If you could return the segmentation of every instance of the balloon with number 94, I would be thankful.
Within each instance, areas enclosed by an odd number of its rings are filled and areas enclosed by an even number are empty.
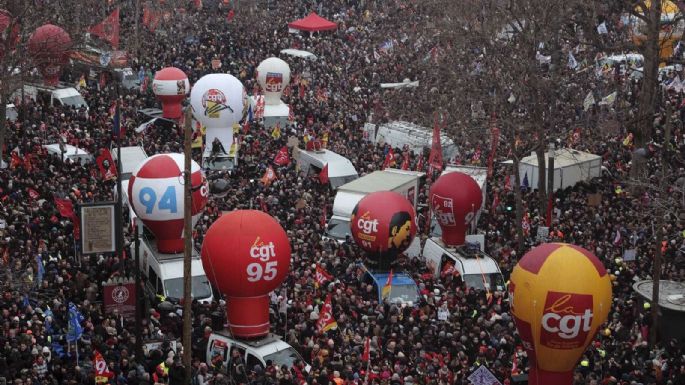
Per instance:
[[[146,226],[152,231],[156,238],[158,250],[163,253],[177,253],[183,250],[184,179],[182,174],[184,167],[184,154],[170,153],[155,155],[143,161],[133,172],[128,185],[128,197],[130,205]],[[197,221],[207,203],[209,187],[206,178],[199,165],[191,160],[191,214],[193,218],[193,224]]]

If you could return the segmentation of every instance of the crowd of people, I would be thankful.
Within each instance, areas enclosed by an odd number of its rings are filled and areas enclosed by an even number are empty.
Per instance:
[[[80,90],[88,102],[89,111],[49,105],[42,101],[21,101],[18,120],[8,123],[4,160],[10,165],[0,171],[0,249],[1,259],[0,376],[15,384],[93,384],[92,351],[101,352],[113,376],[107,380],[113,384],[183,383],[180,358],[184,349],[193,349],[193,384],[391,384],[468,384],[468,374],[485,364],[503,384],[512,383],[516,374],[524,373],[528,361],[511,316],[505,292],[495,292],[491,301],[483,291],[467,289],[457,275],[433,276],[422,260],[399,258],[397,268],[410,273],[419,285],[421,302],[412,307],[380,302],[370,286],[360,281],[364,253],[350,241],[341,244],[321,238],[325,230],[321,218],[330,213],[334,192],[315,177],[301,172],[294,161],[279,167],[272,160],[292,135],[303,145],[305,137],[327,138],[324,145],[351,160],[361,175],[381,168],[391,148],[364,140],[361,128],[373,113],[375,120],[412,119],[401,99],[426,98],[438,82],[414,64],[430,54],[429,36],[411,28],[421,17],[421,6],[413,2],[327,1],[270,1],[266,10],[245,6],[235,8],[233,18],[227,22],[228,7],[207,0],[202,10],[176,14],[156,33],[145,31],[132,64],[144,75],[172,65],[185,71],[192,83],[211,71],[212,59],[221,61],[221,70],[239,77],[249,92],[256,88],[253,72],[260,61],[287,48],[300,48],[319,54],[317,61],[288,58],[294,80],[282,99],[293,107],[294,120],[278,138],[256,121],[251,122],[248,135],[241,134],[240,161],[236,169],[222,176],[231,182],[226,198],[211,197],[194,231],[195,245],[200,248],[204,232],[226,210],[260,208],[278,219],[288,233],[293,249],[291,273],[272,297],[272,329],[305,358],[293,367],[219,368],[207,363],[205,348],[217,314],[225,320],[221,303],[193,304],[193,347],[170,344],[181,337],[182,321],[177,310],[153,302],[143,321],[143,340],[168,341],[137,358],[133,323],[119,314],[103,312],[101,284],[112,277],[129,275],[135,268],[130,257],[111,255],[79,256],[72,218],[62,218],[53,198],[65,198],[76,204],[114,200],[115,182],[102,180],[94,163],[68,162],[41,149],[44,144],[66,142],[95,154],[112,144],[110,105],[119,92],[123,126],[127,128],[121,146],[142,144],[148,155],[182,151],[182,133],[177,127],[149,128],[140,134],[132,130],[142,122],[137,109],[159,106],[150,89],[117,90],[114,79],[104,86],[95,79]],[[549,240],[577,244],[595,253],[612,274],[614,298],[610,319],[584,354],[575,376],[576,384],[685,384],[685,354],[681,341],[669,340],[649,347],[650,311],[632,290],[633,280],[649,277],[654,253],[654,226],[645,212],[658,195],[633,195],[623,181],[629,172],[632,149],[625,142],[626,130],[603,131],[587,128],[573,146],[603,156],[603,177],[557,192]],[[538,243],[536,228],[545,224],[536,191],[522,191],[531,223],[522,246],[517,245],[515,212],[507,209],[515,194],[505,180],[511,170],[499,164],[488,182],[488,200],[477,230],[486,235],[486,250],[497,260],[506,280],[523,252]],[[685,273],[683,224],[679,216],[667,214],[662,278],[683,281]],[[675,122],[671,143],[663,143],[664,109],[655,121],[655,154],[667,146],[682,154],[685,144],[681,117],[682,97],[671,94]],[[338,30],[313,34],[288,34],[286,23],[306,14],[314,9],[340,24]],[[330,293],[338,328],[321,334],[316,327],[316,311]],[[70,302],[83,314],[83,335],[77,344],[66,342]],[[475,156],[475,142],[461,139],[459,157],[449,161],[486,166],[487,151]],[[384,95],[379,83],[419,78],[428,85]],[[408,155],[412,171],[425,155],[394,149],[398,165]],[[321,266],[335,278],[321,287],[315,283],[316,265]],[[378,48],[388,37],[396,40],[395,50],[414,53],[398,55]],[[270,165],[278,175],[273,183],[263,184],[259,180]],[[123,29],[132,26],[132,9],[122,8]],[[645,161],[652,176],[659,170],[658,156]],[[81,75],[67,69],[64,80],[75,84]],[[636,249],[636,260],[622,259],[624,249]],[[370,360],[362,360],[366,337],[370,338]],[[505,159],[509,144],[503,142],[496,157]],[[559,147],[570,146],[569,137],[558,137]],[[600,194],[598,202],[588,205],[588,196]],[[426,185],[420,190],[419,200],[426,203]]]

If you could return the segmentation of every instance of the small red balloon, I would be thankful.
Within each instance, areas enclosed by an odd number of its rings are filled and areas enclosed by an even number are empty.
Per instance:
[[[417,230],[415,210],[409,201],[397,192],[383,191],[368,194],[359,201],[353,211],[350,221],[351,233],[356,243],[363,249],[369,253],[368,257],[372,259],[383,258],[394,258],[408,248],[415,236]]]
[[[241,337],[259,337],[269,333],[269,293],[279,286],[286,277],[290,269],[291,247],[286,233],[278,222],[271,216],[261,211],[253,210],[237,210],[221,216],[207,231],[202,246],[202,257],[203,267],[210,282],[215,286],[227,297],[227,313],[229,328],[234,335]]]
[[[36,29],[28,41],[28,51],[34,62],[42,74],[47,85],[57,85],[59,80],[60,71],[62,66],[67,63],[72,42],[68,33],[58,26],[47,24]]]
[[[439,177],[430,189],[430,203],[431,209],[442,229],[442,241],[449,246],[464,245],[467,226],[473,221],[482,204],[482,192],[476,181],[469,175],[459,172],[450,172]]]

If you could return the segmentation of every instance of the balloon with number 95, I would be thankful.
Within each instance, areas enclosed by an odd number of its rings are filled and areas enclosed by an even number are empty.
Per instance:
[[[227,314],[229,327],[234,335],[245,338],[262,336],[269,333],[269,293],[279,286],[286,277],[290,269],[291,247],[286,233],[277,220],[262,211],[252,210],[237,210],[221,216],[208,230],[203,241],[201,254],[204,269],[210,282],[218,288],[227,298]]]
[[[143,161],[133,172],[128,185],[128,197],[130,205],[146,226],[152,231],[156,238],[158,250],[162,253],[177,253],[183,251],[183,223],[184,201],[183,171],[184,167],[184,155],[175,153],[155,155]],[[197,162],[191,161],[191,213],[194,225],[207,203],[209,187],[206,178]]]

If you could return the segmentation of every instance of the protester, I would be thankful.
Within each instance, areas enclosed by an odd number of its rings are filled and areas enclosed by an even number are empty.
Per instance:
[[[230,174],[230,189],[225,198],[212,197],[196,226],[194,242],[199,250],[205,231],[223,212],[238,209],[261,209],[278,218],[290,237],[293,250],[291,273],[273,296],[272,330],[299,351],[311,370],[302,361],[289,368],[268,363],[266,368],[232,364],[228,369],[204,355],[214,313],[222,314],[224,306],[193,304],[193,341],[194,382],[202,384],[290,384],[466,384],[469,373],[484,364],[504,383],[510,383],[513,375],[524,370],[528,362],[509,311],[505,293],[496,292],[490,302],[484,292],[466,288],[458,277],[448,274],[435,279],[422,261],[402,258],[397,263],[419,283],[422,300],[413,307],[380,302],[370,286],[360,282],[364,254],[353,243],[324,240],[320,218],[331,209],[334,194],[313,175],[304,175],[293,162],[279,167],[271,161],[292,135],[302,143],[317,138],[332,150],[351,159],[361,175],[381,168],[391,148],[364,141],[361,128],[371,115],[377,120],[406,119],[433,112],[412,110],[413,99],[430,97],[428,92],[440,80],[418,72],[413,64],[424,56],[410,44],[432,38],[410,29],[421,13],[418,5],[337,0],[324,2],[271,1],[268,10],[242,7],[228,23],[226,7],[206,0],[202,11],[188,11],[164,25],[165,35],[142,30],[141,57],[131,64],[145,76],[171,64],[185,71],[192,83],[211,70],[212,59],[219,59],[222,71],[236,75],[250,92],[255,87],[254,70],[262,59],[293,47],[318,53],[319,61],[288,59],[294,78],[282,100],[293,107],[294,120],[277,139],[257,121],[251,122],[247,135],[241,135],[240,163]],[[74,163],[46,154],[41,145],[65,142],[94,154],[112,144],[110,107],[116,87],[112,84],[91,84],[81,89],[91,109],[87,112],[48,104],[41,100],[22,101],[18,120],[9,124],[4,159],[10,166],[0,171],[0,204],[2,264],[0,310],[0,374],[15,384],[91,384],[95,382],[94,350],[103,355],[111,384],[184,383],[179,347],[175,351],[169,342],[181,337],[182,321],[176,312],[153,300],[143,322],[143,340],[168,341],[136,358],[134,324],[118,315],[105,313],[102,304],[102,283],[111,277],[131,275],[134,267],[130,256],[96,255],[78,258],[74,218],[63,215],[54,198],[78,204],[114,200],[115,182],[102,180],[95,164]],[[555,199],[556,217],[550,229],[551,239],[580,245],[593,251],[613,274],[614,300],[609,321],[588,348],[576,376],[577,384],[685,384],[685,361],[682,341],[664,341],[649,349],[650,314],[630,288],[635,278],[646,278],[652,269],[653,231],[644,220],[640,209],[653,197],[629,195],[625,184],[632,148],[624,144],[625,131],[586,130],[576,147],[602,156],[605,170],[602,178],[557,192]],[[498,165],[489,181],[488,206],[478,225],[485,234],[487,250],[498,262],[507,279],[521,254],[517,251],[515,213],[505,209],[514,194],[504,183],[509,171]],[[127,128],[121,146],[142,144],[148,154],[182,151],[182,136],[176,126],[154,126],[138,134],[132,129],[141,123],[137,109],[159,106],[150,89],[120,90],[122,125]],[[685,277],[681,218],[667,217],[662,278],[682,281]],[[316,3],[322,14],[340,23],[339,30],[308,35],[290,35],[286,23],[306,14]],[[536,192],[523,191],[532,224],[523,251],[536,244],[535,231],[544,221]],[[316,312],[330,293],[338,329],[322,334],[316,328]],[[663,134],[655,135],[658,146],[669,145],[682,153],[685,145],[680,117],[685,111],[681,94],[671,96],[679,118],[671,143],[663,144]],[[428,84],[425,90],[380,92],[379,83],[408,77]],[[473,158],[476,143],[457,137],[462,156],[451,161],[483,164],[485,158]],[[69,343],[70,302],[83,317],[81,338]],[[335,278],[321,287],[315,283],[317,264]],[[410,157],[409,168],[415,169],[422,155],[395,149],[396,158]],[[378,47],[388,37],[396,38],[395,53],[380,53]],[[269,165],[275,168],[276,180],[266,185],[259,181]],[[623,248],[637,249],[636,261],[622,261]],[[600,205],[587,205],[589,194],[601,194]],[[365,339],[370,338],[370,359],[363,359]],[[649,158],[646,165],[653,176],[658,164]],[[497,155],[503,159],[510,145],[504,142]],[[438,320],[438,309],[448,309],[448,319]],[[76,81],[78,74],[65,73],[64,80]],[[494,191],[501,204],[490,208]],[[192,34],[197,40],[188,44],[181,38]],[[426,204],[426,186],[419,194],[422,204]],[[131,14],[131,6],[123,6],[122,15]],[[124,15],[124,29],[133,23]],[[663,110],[657,122],[657,130],[663,123]],[[568,137],[554,137],[564,146]],[[127,243],[133,233],[126,229]]]

